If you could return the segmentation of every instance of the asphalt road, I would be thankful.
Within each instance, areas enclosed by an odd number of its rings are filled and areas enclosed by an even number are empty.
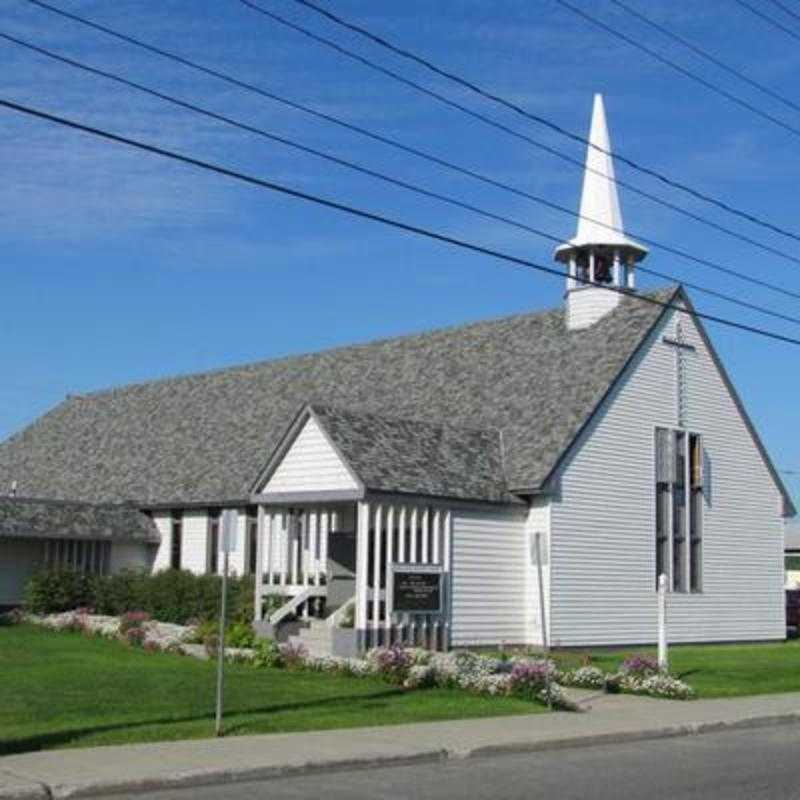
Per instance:
[[[261,782],[166,791],[126,796],[140,800],[275,800],[309,798],[331,800],[402,799],[407,798],[478,800],[637,800],[717,800],[800,800],[800,725],[784,726],[608,746],[502,756],[295,777]]]

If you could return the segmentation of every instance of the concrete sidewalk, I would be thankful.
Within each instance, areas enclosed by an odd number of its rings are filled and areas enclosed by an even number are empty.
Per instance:
[[[800,693],[723,700],[669,701],[621,695],[593,695],[581,692],[580,699],[588,713],[562,713],[301,733],[264,735],[31,753],[0,758],[0,800],[36,798],[82,797],[108,793],[261,779],[314,770],[329,770],[394,763],[465,758],[508,752],[522,752],[673,736],[800,721]]]

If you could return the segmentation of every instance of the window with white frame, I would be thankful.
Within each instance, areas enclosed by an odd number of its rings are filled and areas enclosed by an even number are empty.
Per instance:
[[[657,428],[655,434],[655,543],[656,587],[660,575],[665,574],[673,592],[702,592],[703,445],[701,436],[696,433],[667,428]]]

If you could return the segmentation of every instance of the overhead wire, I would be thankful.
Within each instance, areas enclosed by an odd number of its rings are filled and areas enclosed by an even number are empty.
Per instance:
[[[795,136],[800,137],[800,128],[795,126],[756,106],[747,100],[734,94],[723,87],[692,71],[603,21],[596,16],[576,6],[567,0],[555,0],[558,4],[584,19],[594,26],[634,48],[689,79],[755,115],[781,128]]]
[[[702,48],[636,9],[621,0],[608,0],[613,4],[640,21],[686,48],[696,55],[702,58],[773,99],[796,111],[800,111],[800,105],[762,83],[753,79],[737,68],[731,66],[706,50]]]
[[[631,168],[720,209],[800,243],[800,235],[752,213],[737,208],[721,200],[637,162],[623,154],[611,152],[591,142],[587,138],[496,94],[485,89],[455,73],[444,69],[430,61],[375,34],[364,27],[351,22],[309,0],[293,0],[297,4],[314,11],[338,25],[361,35],[395,54],[419,64],[438,75],[445,78],[530,120],[536,122],[565,137],[600,151]],[[496,127],[502,127],[499,123],[453,101],[360,55],[277,14],[250,0],[239,0],[239,2],[255,11],[387,76],[404,83]],[[41,6],[44,0],[27,0]]]
[[[204,65],[89,19],[56,7],[43,0],[27,0],[29,3],[148,51],[271,100],[311,115],[386,144],[479,179],[487,181],[468,169],[449,164],[444,160],[415,148],[336,117],[291,100],[224,72]],[[615,183],[649,200],[706,226],[786,260],[800,265],[800,259],[776,248],[772,247],[643,190],[618,178]],[[513,136],[529,143],[583,170],[585,166],[580,160],[503,125],[487,119],[490,123]],[[747,278],[751,282],[797,298],[800,295],[753,278]],[[672,248],[671,252],[694,261],[711,266],[712,262],[689,255]],[[609,176],[601,171],[590,168],[589,171],[609,180]],[[509,190],[521,195],[526,193],[506,186]],[[482,117],[463,106],[465,112]],[[497,186],[501,186],[500,182],[492,181]],[[442,102],[451,103],[445,97]],[[455,107],[462,108],[459,104],[455,103]]]
[[[751,12],[752,14],[795,39],[800,41],[800,33],[799,33],[781,22],[766,14],[747,0],[734,0],[735,3]]]
[[[213,119],[381,180],[527,231],[560,245],[564,239],[526,224],[416,185],[308,146],[175,97],[108,71],[95,67],[6,33],[0,31],[0,38],[57,61],[86,72],[108,79],[172,104]],[[750,283],[799,299],[800,293],[766,282],[745,273],[696,256],[631,232],[635,238],[671,253]],[[502,188],[570,216],[586,220],[621,234],[626,233],[622,229],[576,212],[552,201],[515,188],[433,157],[425,157],[497,187]],[[800,322],[797,318],[729,295],[696,283],[682,280],[671,274],[640,266],[643,272],[670,280],[679,281],[696,290],[758,312],[794,323]],[[419,151],[414,153],[425,155]]]
[[[563,279],[561,270],[420,226],[404,222],[381,214],[307,192],[270,180],[251,175],[149,143],[118,134],[72,119],[0,97],[0,106],[14,112],[43,120],[113,142],[176,161],[284,195],[305,201],[449,245],[459,249],[491,257],[498,260]],[[661,300],[646,294],[631,294],[628,290],[605,284],[594,284],[587,278],[575,276],[579,283],[590,284],[638,301],[687,314],[738,330],[800,347],[800,340],[783,334]]]

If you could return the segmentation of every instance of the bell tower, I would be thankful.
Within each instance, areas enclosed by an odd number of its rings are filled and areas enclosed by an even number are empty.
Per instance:
[[[620,291],[608,291],[607,287],[635,291],[635,265],[647,255],[648,250],[625,234],[617,189],[609,135],[602,95],[595,93],[583,182],[577,231],[573,238],[555,249],[555,259],[567,265],[566,295],[567,327],[572,330],[588,328],[616,307],[621,299]]]

